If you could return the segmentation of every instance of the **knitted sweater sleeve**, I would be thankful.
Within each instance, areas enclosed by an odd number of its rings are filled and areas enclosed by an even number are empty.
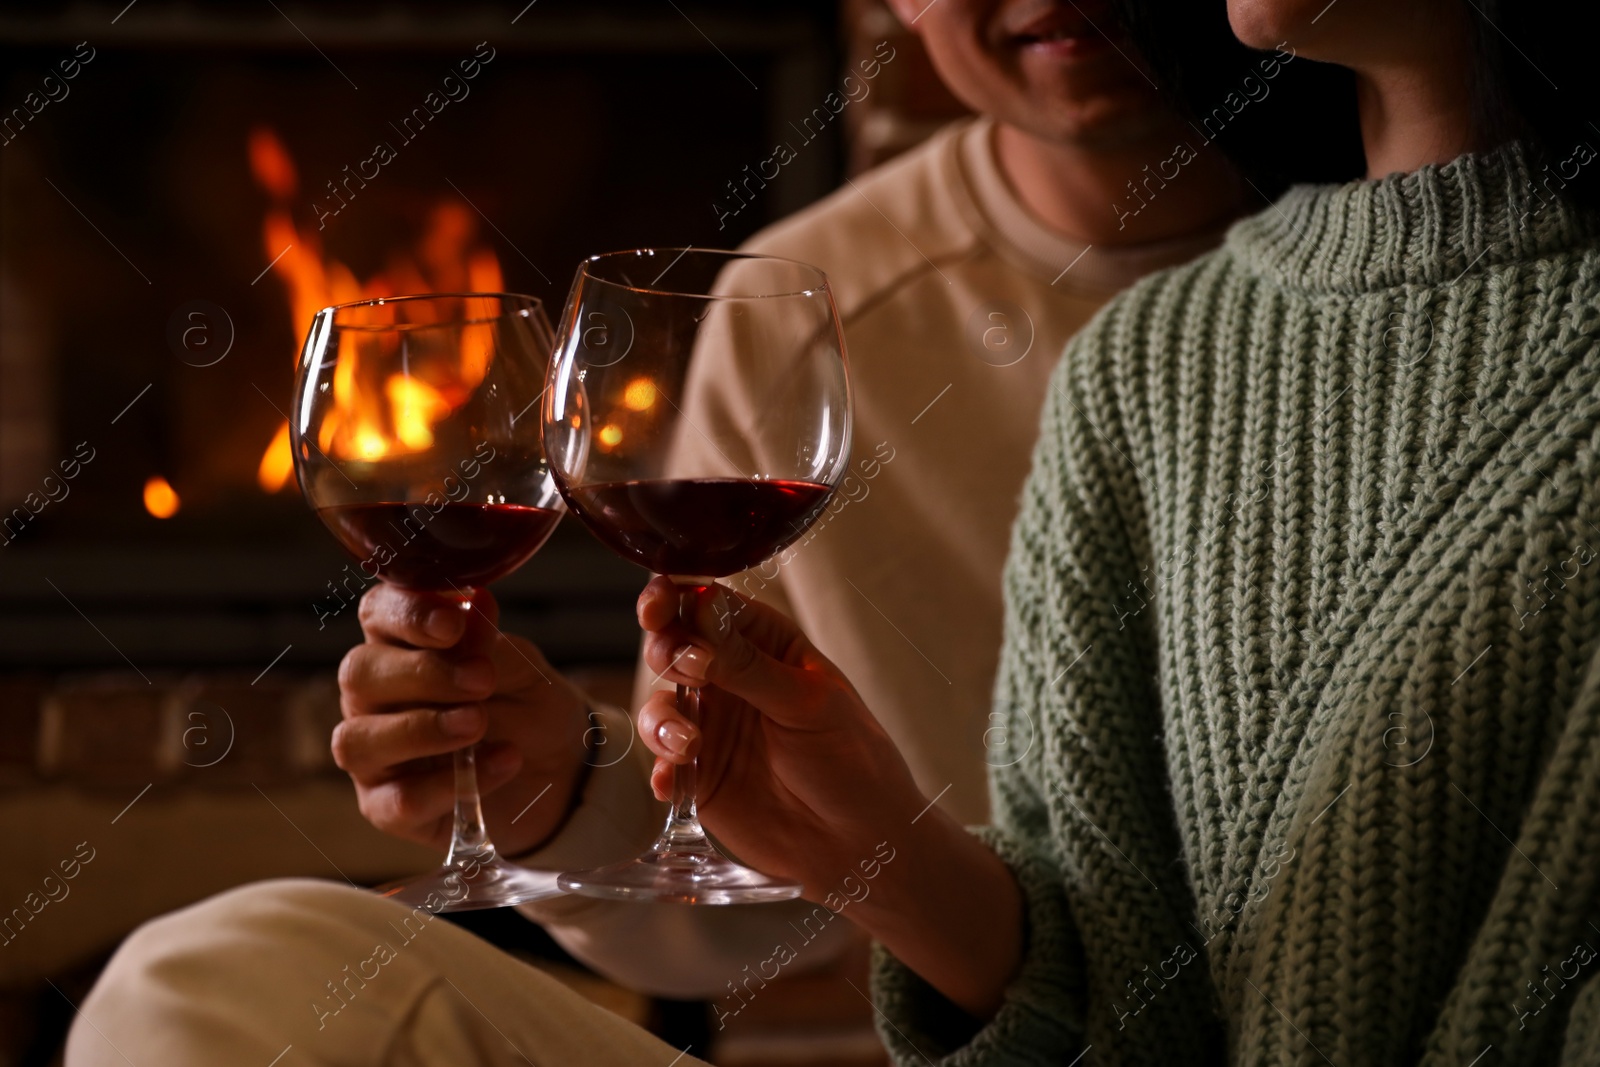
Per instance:
[[[1117,441],[1099,432],[1115,424],[1110,390],[1088,387],[1074,365],[1097,359],[1113,339],[1104,314],[1068,347],[1046,400],[1038,444],[1013,533],[1005,578],[1005,638],[985,746],[990,775],[993,826],[976,831],[1011,868],[1025,896],[1025,956],[997,1014],[985,1024],[972,1020],[879,946],[875,959],[874,986],[881,1035],[898,1065],[952,1067],[1068,1063],[1084,1049],[1085,973],[1083,947],[1065,890],[1065,861],[1055,836],[1066,832],[1056,816],[1068,804],[1061,786],[1087,739],[1075,733],[1086,709],[1127,693],[1128,656],[1089,647],[1118,626],[1116,592],[1120,579],[1137,576],[1127,511],[1137,506],[1138,486],[1131,464],[1117,461]]]

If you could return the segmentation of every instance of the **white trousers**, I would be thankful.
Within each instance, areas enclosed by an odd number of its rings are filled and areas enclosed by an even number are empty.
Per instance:
[[[557,981],[446,921],[337,883],[297,879],[258,883],[231,891],[146,924],[126,940],[79,1011],[67,1043],[66,1067],[304,1067],[459,1067],[568,1067],[706,1067],[628,1022],[589,1002]]]

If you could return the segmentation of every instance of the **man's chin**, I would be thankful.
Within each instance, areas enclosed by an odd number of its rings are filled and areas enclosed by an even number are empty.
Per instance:
[[[1010,124],[1041,140],[1066,146],[1107,148],[1122,147],[1144,141],[1172,128],[1172,117],[1158,104],[1141,93],[1116,93],[1084,98],[1080,95],[1058,100],[1049,107],[1029,106],[1024,113],[1010,118]]]

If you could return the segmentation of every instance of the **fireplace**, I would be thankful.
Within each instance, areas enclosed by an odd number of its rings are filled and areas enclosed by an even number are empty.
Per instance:
[[[589,252],[646,244],[730,245],[831,188],[838,176],[837,130],[825,131],[737,214],[720,207],[749,162],[767,157],[780,125],[827,94],[836,58],[831,4],[639,4],[541,0],[533,4],[357,3],[262,5],[126,1],[0,14],[4,70],[0,148],[0,633],[0,698],[18,708],[63,672],[114,671],[133,683],[199,668],[239,675],[325,671],[359,635],[351,610],[330,613],[346,562],[297,496],[283,435],[295,355],[310,312],[325,303],[393,292],[501,287],[540,296],[556,315],[576,261]],[[630,601],[643,579],[568,523],[541,555],[499,589],[507,625],[539,641],[558,663],[627,663],[636,644]]]
[[[0,1064],[49,1064],[105,953],[138,922],[244,881],[287,874],[377,883],[438,861],[432,851],[384,837],[362,820],[328,752],[328,730],[339,715],[333,665],[360,636],[348,595],[349,564],[298,496],[280,444],[297,350],[310,313],[322,304],[386,292],[499,287],[540,297],[556,312],[581,256],[647,244],[727,247],[836,187],[847,155],[860,167],[914,143],[957,109],[881,1],[595,0],[294,0],[101,0],[63,5],[24,0],[0,10],[0,726],[0,830],[17,860],[0,877],[7,908],[36,887],[36,874],[87,836],[102,856],[74,887],[71,920],[29,930],[0,956]],[[505,627],[529,637],[598,697],[625,700],[638,639],[632,603],[645,578],[568,521],[525,569],[496,586]],[[729,1066],[773,1061],[770,1028],[787,1063],[808,1038],[819,1062],[881,1064],[866,1005],[838,976],[807,976],[796,1012],[776,992],[723,1038],[716,1060]],[[855,67],[888,37],[902,56],[837,123],[815,120],[846,62]],[[667,1040],[703,1054],[705,1011],[679,1004]],[[753,179],[779,143],[793,148],[777,176]]]

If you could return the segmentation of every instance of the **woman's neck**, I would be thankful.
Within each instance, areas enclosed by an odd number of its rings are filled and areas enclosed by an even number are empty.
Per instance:
[[[1368,179],[1377,179],[1393,173],[1412,171],[1429,164],[1442,164],[1479,147],[1475,140],[1466,85],[1451,85],[1411,69],[1370,74],[1357,73],[1357,103]]]
[[[1426,165],[1445,163],[1465,153],[1487,147],[1478,143],[1473,127],[1473,85],[1471,32],[1464,4],[1419,4],[1414,11],[1413,32],[1405,34],[1402,42],[1362,63],[1350,63],[1356,78],[1358,113],[1369,180],[1395,173],[1412,171]]]

